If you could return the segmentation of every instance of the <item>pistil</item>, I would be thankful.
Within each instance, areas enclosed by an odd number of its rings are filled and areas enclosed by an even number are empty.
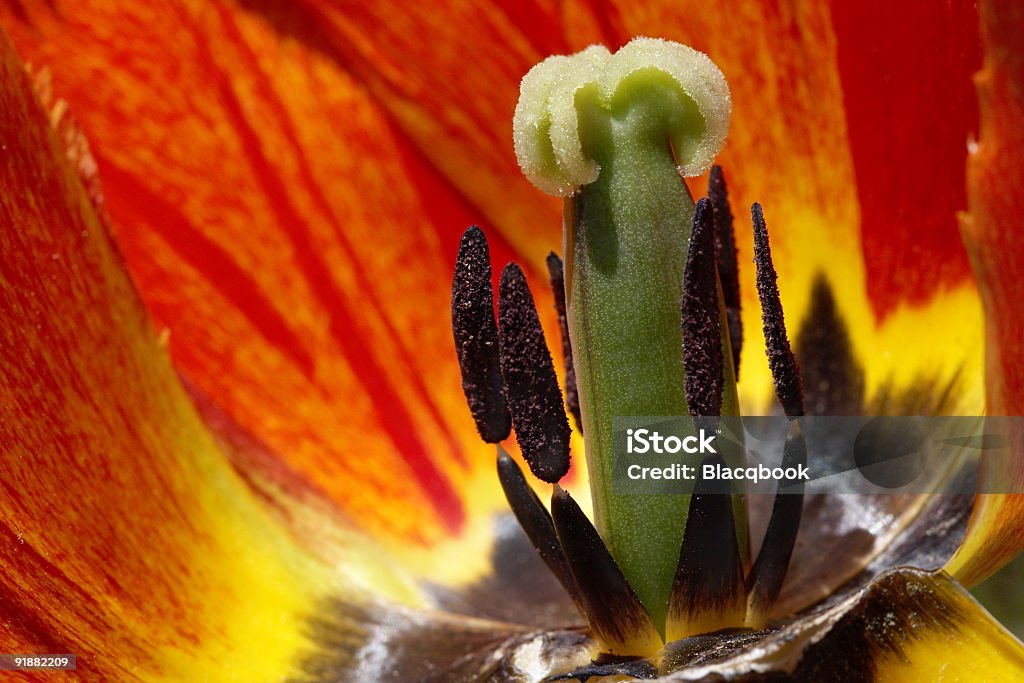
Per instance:
[[[721,72],[703,55],[679,44],[639,38],[613,55],[596,46],[572,57],[550,58],[533,69],[524,79],[514,125],[517,156],[528,177],[541,189],[564,197],[565,283],[568,321],[597,530],[659,630],[663,629],[689,503],[689,495],[656,496],[617,492],[613,483],[613,422],[615,417],[686,415],[687,408],[683,362],[680,300],[694,203],[680,175],[704,173],[725,137],[730,109],[728,90]]]

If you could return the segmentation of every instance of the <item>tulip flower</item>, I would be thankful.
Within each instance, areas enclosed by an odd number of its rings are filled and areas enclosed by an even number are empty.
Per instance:
[[[720,157],[734,214],[756,201],[765,207],[782,302],[812,412],[992,415],[1021,413],[1023,317],[1012,288],[1024,262],[1014,231],[1021,213],[1024,58],[1017,46],[1024,10],[1005,0],[869,8],[860,3],[500,3],[484,6],[321,2],[30,3],[14,0],[0,6],[0,309],[2,314],[0,654],[75,653],[78,677],[88,680],[532,680],[571,675],[755,680],[1007,680],[1024,667],[1023,647],[965,592],[1024,548],[1024,503],[1014,494],[843,496],[839,505],[808,497],[781,591],[757,626],[685,635],[631,660],[601,658],[606,645],[521,532],[495,473],[494,447],[482,444],[463,395],[449,316],[453,268],[466,226],[483,225],[492,263],[519,262],[549,341],[559,336],[544,258],[559,247],[560,202],[541,197],[520,174],[510,139],[519,81],[536,62],[601,42],[614,50],[638,34],[667,37],[711,55],[732,91],[732,127]],[[739,401],[764,410],[775,400],[761,341],[750,228],[736,220],[743,340]],[[578,503],[580,526],[593,506],[581,457],[562,483]],[[1019,463],[981,469],[979,491],[1024,481]]]

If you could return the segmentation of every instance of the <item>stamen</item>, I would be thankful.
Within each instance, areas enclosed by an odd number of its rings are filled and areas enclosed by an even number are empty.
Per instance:
[[[800,370],[790,347],[777,285],[777,276],[772,262],[767,231],[760,204],[754,203],[751,210],[754,229],[754,246],[757,288],[762,308],[762,320],[768,358],[778,399],[791,423],[783,451],[782,469],[806,466],[807,456],[805,439],[796,419],[804,414]],[[802,514],[804,484],[801,480],[778,482],[772,513],[760,551],[747,580],[748,606],[747,626],[762,627],[769,610],[779,595],[796,541]]]
[[[747,579],[748,607],[748,625],[757,628],[762,626],[768,611],[778,598],[795,544],[802,514],[804,483],[800,480],[780,480],[774,501],[772,514],[763,540],[762,547]],[[806,442],[797,420],[792,420],[783,451],[782,468],[796,468],[807,463]]]
[[[713,484],[702,478],[696,482],[691,500],[670,599],[666,627],[666,639],[670,641],[734,625],[742,620],[745,608],[742,564],[738,548],[731,496],[714,490]],[[713,210],[710,200],[704,197],[696,205],[685,268],[682,309],[682,331],[686,397],[689,410],[699,428],[714,428],[721,411],[724,377],[724,366]],[[720,455],[709,455],[702,460],[700,472],[705,464],[726,464]]]
[[[661,639],[643,606],[589,520],[569,494],[556,484],[553,492],[551,509],[554,526],[568,562],[588,621],[596,636],[614,655],[651,655],[661,646]]]
[[[706,197],[697,202],[693,220],[685,269],[682,303],[682,347],[685,376],[684,384],[689,412],[693,416],[717,416],[721,413],[724,367],[722,349],[720,316],[712,218],[712,207]]]
[[[717,267],[727,316],[735,377],[739,379],[739,366],[743,340],[737,251],[733,226],[733,216],[730,208],[725,180],[720,165],[713,165],[709,177],[708,198],[713,209],[713,218]]]
[[[573,417],[578,430],[582,433],[582,424],[579,399],[576,383],[576,378],[566,310],[566,298],[562,260],[552,251],[546,260],[558,318],[564,359],[564,375],[565,397],[566,406]]]
[[[755,202],[751,209],[754,232],[754,251],[756,267],[756,281],[759,298],[761,303],[763,328],[769,365],[773,377],[776,393],[786,415],[793,419],[804,414],[800,373],[787,336],[783,312],[777,285],[777,275],[772,262],[768,235],[761,206]]]
[[[497,443],[508,437],[511,427],[511,420],[503,390],[504,384],[499,363],[498,333],[494,315],[490,260],[486,237],[478,227],[473,226],[465,231],[460,244],[452,287],[451,316],[456,349],[462,377],[463,390],[478,431],[483,440],[490,443]]]
[[[499,290],[499,351],[501,371],[506,384],[506,397],[521,450],[534,475],[547,482],[554,483],[566,474],[570,465],[569,443],[570,431],[551,357],[546,344],[533,299],[522,270],[515,263],[509,263],[502,273]]]
[[[803,382],[806,410],[809,415],[863,415],[865,388],[864,370],[856,363],[847,327],[839,313],[829,283],[823,274],[819,273],[815,278],[812,288],[810,310],[795,340],[795,346]]]
[[[735,625],[742,622],[746,606],[742,563],[737,540],[731,495],[714,490],[720,486],[702,478],[697,481],[692,496],[670,600],[666,629],[666,642]],[[701,462],[701,472],[704,465],[726,466],[722,456],[708,454]]]
[[[500,482],[510,507],[523,530],[545,563],[576,603],[580,605],[579,594],[564,553],[558,539],[550,514],[527,482],[520,468],[502,447],[498,445],[497,469]]]

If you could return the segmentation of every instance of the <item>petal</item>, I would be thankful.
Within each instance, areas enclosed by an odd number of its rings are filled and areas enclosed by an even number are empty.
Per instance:
[[[545,54],[574,50],[595,39],[620,44],[632,33],[662,34],[708,50],[730,78],[738,108],[725,159],[738,206],[759,198],[778,217],[779,269],[786,306],[795,322],[804,315],[815,274],[826,271],[838,294],[871,390],[920,382],[923,367],[944,381],[959,372],[960,410],[980,405],[981,314],[973,284],[948,285],[938,297],[922,302],[918,286],[881,301],[866,255],[877,245],[863,235],[936,231],[931,216],[899,226],[878,206],[879,186],[897,197],[895,216],[922,202],[921,188],[943,188],[957,176],[945,151],[925,182],[891,187],[853,150],[858,122],[878,101],[845,94],[864,91],[871,69],[854,69],[865,22],[843,23],[824,6],[773,7],[738,3],[710,13],[692,5],[568,3],[559,11],[542,5],[424,8],[385,3],[245,3],[244,9],[226,0],[196,9],[81,2],[58,13],[35,7],[11,18],[16,40],[37,62],[53,65],[56,88],[69,99],[97,144],[108,200],[131,269],[158,321],[171,330],[171,354],[233,438],[248,433],[269,452],[261,468],[276,460],[330,498],[362,529],[428,543],[464,528],[464,538],[486,536],[485,513],[500,499],[487,450],[479,448],[461,398],[446,321],[448,273],[460,230],[483,216],[504,234],[498,264],[516,248],[537,271],[558,234],[558,205],[537,196],[516,169],[508,133],[518,78]],[[761,406],[770,386],[760,344],[749,344],[743,390],[748,410]],[[899,157],[923,166],[914,153],[939,134],[943,151],[964,133],[952,124],[911,137]],[[956,254],[939,248],[922,270],[957,275]],[[879,73],[905,92],[913,72]],[[922,20],[939,28],[951,17],[930,11]],[[937,340],[925,348],[906,342],[925,333]],[[737,34],[738,26],[758,26],[758,40]],[[748,286],[748,327],[757,312]],[[420,566],[433,557],[409,551]],[[911,101],[899,115],[917,115]]]
[[[1024,646],[997,623],[965,590],[944,574],[908,569],[895,569],[879,577],[864,590],[807,615],[769,634],[737,635],[736,642],[747,647],[729,652],[730,658],[704,665],[699,654],[695,658],[684,641],[668,646],[669,653],[675,651],[678,664],[691,663],[690,667],[678,669],[669,680],[686,681],[708,680],[713,673],[730,680],[752,674],[786,673],[795,681],[822,681],[1015,680],[1024,664]]]
[[[3,434],[0,464],[0,577],[0,651],[25,653],[76,652],[80,674],[93,679],[164,678],[175,680],[276,680],[294,669],[296,658],[309,648],[302,615],[329,589],[325,567],[297,548],[286,532],[260,505],[229,464],[199,420],[161,347],[102,217],[87,190],[94,174],[84,141],[55,105],[53,115],[69,147],[60,144],[7,35],[0,33],[0,234],[0,422]]]
[[[494,681],[541,681],[548,673],[572,670],[582,666],[598,654],[598,644],[577,630],[532,631],[500,622],[468,619],[438,612],[392,611],[382,619],[382,612],[334,604],[327,605],[313,625],[317,639],[335,646],[303,663],[304,680],[317,681],[461,681],[467,683],[482,683]],[[366,645],[353,647],[355,638]]]
[[[985,57],[984,67],[975,77],[981,109],[980,138],[972,147],[968,168],[970,213],[963,218],[963,232],[979,279],[986,316],[986,368],[988,412],[995,415],[1024,415],[1024,357],[1020,341],[1024,336],[1024,318],[1017,286],[1024,271],[1024,251],[1020,239],[1020,218],[1024,213],[1024,163],[1024,132],[1019,124],[1024,116],[1024,63],[1017,39],[1024,27],[1024,10],[1019,3],[992,1],[981,4]],[[980,495],[963,547],[951,561],[948,570],[967,586],[977,584],[1024,549],[1024,495]],[[1024,479],[1024,464],[1019,457],[983,464],[980,491],[1019,491]],[[1024,435],[1016,428],[1010,435],[1013,453],[1021,453],[1024,448]]]
[[[817,650],[808,653],[823,661],[825,671],[852,671],[862,663],[857,660],[858,644],[866,643],[874,665],[875,681],[959,680],[1011,680],[1017,677],[1024,663],[1024,646],[997,622],[961,587],[943,574],[929,574],[907,570],[897,570],[882,577],[868,588],[860,605],[845,616],[829,633],[830,643],[822,643]],[[846,654],[835,657],[840,650]]]
[[[938,5],[921,0],[897,4],[832,2],[832,23],[836,36],[836,58],[845,101],[847,134],[855,172],[868,295],[875,314],[883,315],[894,310],[901,301],[913,304],[928,302],[939,288],[948,288],[971,279],[968,261],[958,233],[957,213],[967,206],[964,161],[967,137],[977,129],[977,105],[970,78],[981,60],[975,3],[959,0]],[[908,260],[925,267],[908,267]]]
[[[54,89],[68,100],[94,144],[109,209],[131,271],[159,325],[169,329],[171,357],[232,439],[242,432],[273,455],[256,465],[287,469],[334,501],[343,515],[367,531],[427,543],[466,527],[467,510],[492,508],[500,497],[489,450],[478,442],[461,394],[447,315],[451,270],[460,230],[480,217],[405,144],[405,137],[306,15],[290,15],[299,23],[287,23],[268,6],[265,14],[222,2],[201,5],[89,2],[52,12],[38,5],[10,19],[15,41],[35,63],[52,67]],[[509,249],[492,239],[497,263],[508,259]]]

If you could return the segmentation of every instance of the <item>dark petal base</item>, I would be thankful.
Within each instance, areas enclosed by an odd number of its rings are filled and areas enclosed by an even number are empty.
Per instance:
[[[309,631],[316,648],[293,680],[310,682],[374,681],[523,681],[570,673],[587,673],[599,648],[587,635],[571,600],[538,556],[511,514],[497,518],[498,534],[492,564],[497,572],[487,579],[461,589],[434,587],[428,589],[440,611],[423,613],[378,603],[326,602],[310,619]],[[901,592],[931,590],[932,575],[919,570],[882,571],[897,564],[939,568],[960,542],[970,513],[972,496],[934,495],[897,537],[881,547],[874,545],[869,563],[845,568],[851,578],[838,590],[822,580],[833,578],[834,560],[816,566],[811,559],[845,552],[820,553],[821,548],[848,548],[847,541],[870,537],[867,531],[887,501],[860,501],[831,516],[834,506],[809,504],[794,560],[792,581],[787,580],[778,608],[803,612],[764,631],[729,630],[674,642],[663,651],[662,679],[679,681],[870,680],[870,665],[880,653],[899,652],[899,638],[887,637],[879,616]],[[528,677],[521,670],[524,660],[540,666]],[[918,604],[908,618],[931,619]],[[818,590],[833,594],[811,609]],[[956,628],[946,618],[935,628]],[[856,642],[850,641],[850,633],[864,633]],[[628,674],[641,681],[640,671]],[[812,646],[812,638],[826,635]],[[615,664],[598,660],[596,666]]]
[[[658,670],[652,663],[646,660],[632,660],[613,662],[603,662],[600,658],[590,664],[567,673],[549,677],[544,679],[544,683],[551,683],[559,681],[577,681],[585,683],[592,678],[600,678],[612,676],[628,676],[635,680],[655,680],[658,675]]]

